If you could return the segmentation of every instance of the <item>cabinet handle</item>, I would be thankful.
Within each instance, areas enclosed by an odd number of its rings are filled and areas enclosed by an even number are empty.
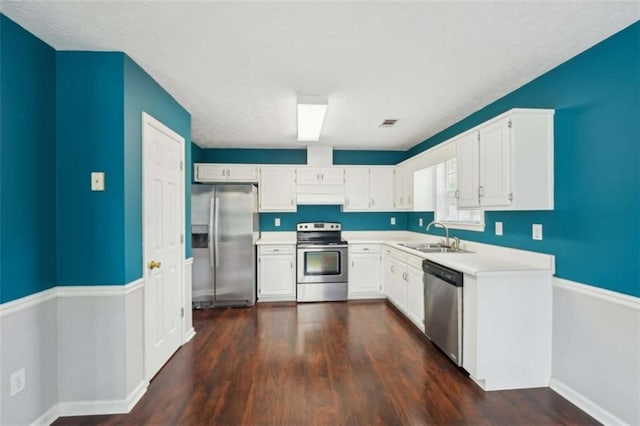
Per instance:
[[[224,169],[222,169],[222,176],[224,177],[226,176],[225,172],[226,174],[226,170]]]
[[[483,197],[484,195],[484,190],[483,186],[479,186],[479,197]]]
[[[391,265],[390,270],[392,271],[390,272],[395,272],[394,266],[396,265]]]
[[[356,266],[354,265],[354,261],[352,259],[352,267]]]
[[[230,169],[227,169],[227,177],[230,177]]]
[[[321,176],[318,172],[317,176],[317,180],[320,181],[321,179],[320,175]]]
[[[365,251],[368,251],[370,249],[366,247],[361,250]]]
[[[274,252],[278,252],[281,250],[279,249],[273,249]]]
[[[508,195],[508,199],[511,203],[513,200],[513,193],[509,193]]]
[[[290,269],[293,269],[293,265],[291,261],[290,264]]]
[[[372,198],[371,201],[371,206],[374,206],[375,204],[375,198]]]
[[[293,206],[294,205],[294,201],[292,197],[291,200],[291,204],[289,205]]]
[[[458,199],[460,198],[459,194],[459,190],[456,190],[455,193],[455,198]]]
[[[324,179],[324,174],[323,173],[320,175],[321,177],[322,182]]]

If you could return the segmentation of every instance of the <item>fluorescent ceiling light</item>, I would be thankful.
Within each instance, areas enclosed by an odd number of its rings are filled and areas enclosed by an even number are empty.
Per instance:
[[[318,141],[326,112],[329,99],[325,96],[299,96],[297,106],[298,141]]]

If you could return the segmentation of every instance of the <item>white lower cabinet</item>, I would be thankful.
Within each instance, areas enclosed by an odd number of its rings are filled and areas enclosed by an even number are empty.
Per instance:
[[[384,297],[382,290],[382,257],[380,244],[349,244],[349,268],[348,299],[367,299]]]
[[[527,273],[515,273],[510,275],[478,276],[464,275],[463,320],[463,366],[473,380],[486,390],[500,390],[539,387],[547,387],[551,376],[552,310],[552,297],[551,274]]]
[[[383,259],[384,271],[384,285],[385,293],[390,301],[402,312],[422,331],[424,331],[424,305],[423,282],[422,261],[421,257],[412,255],[389,246],[385,246]]]
[[[264,245],[258,247],[258,302],[289,301],[296,301],[295,245]]]
[[[423,272],[421,266],[422,259],[417,258],[417,260],[420,264],[420,268],[415,267],[415,258],[413,263],[408,264],[406,272],[407,290],[407,313],[410,320],[422,331],[424,331],[424,295]],[[411,257],[416,257],[414,256],[408,255]]]

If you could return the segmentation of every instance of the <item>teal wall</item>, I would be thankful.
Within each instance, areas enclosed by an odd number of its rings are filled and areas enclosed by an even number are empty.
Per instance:
[[[142,111],[147,112],[185,138],[185,164],[190,164],[191,151],[190,134],[190,115],[141,68],[121,52],[58,52],[58,158],[58,279],[60,284],[69,285],[125,284],[142,277]],[[90,192],[89,179],[90,171],[105,171],[105,191]],[[187,169],[186,182],[191,183],[191,171]],[[186,200],[190,199],[190,183],[187,187]],[[185,253],[190,257],[190,244]]]
[[[58,52],[0,13],[0,186],[0,304],[59,285],[125,284],[142,276],[142,162],[141,116],[143,110],[164,123],[185,138],[185,165],[191,162],[190,115],[143,70],[124,54],[117,52]],[[90,192],[90,171],[105,171],[106,191]],[[187,201],[190,197],[191,169],[186,167]],[[190,215],[187,210],[187,230]]]
[[[283,213],[260,213],[260,231],[295,231],[297,222],[333,221],[341,223],[344,231],[365,230],[407,230],[407,213],[401,212],[373,212],[369,213],[349,212],[342,212],[340,206],[328,205],[298,205],[297,212]],[[275,227],[274,221],[275,218],[281,218],[281,227]],[[391,216],[396,218],[396,225],[390,225]]]
[[[124,54],[114,52],[80,52],[66,51],[57,53],[57,152],[58,272],[58,284],[65,285],[125,284],[125,208],[124,191],[125,185],[124,162]],[[93,170],[105,172],[105,191],[96,192],[90,191],[90,174]]]
[[[640,296],[640,174],[640,23],[631,26],[491,104],[411,149],[408,154],[413,155],[450,138],[511,108],[555,108],[555,210],[543,212],[486,212],[486,232],[454,231],[460,238],[505,246],[555,254],[557,276],[631,295]],[[531,240],[532,223],[544,224],[543,241]],[[494,236],[494,224],[497,220],[504,223],[504,237]],[[417,230],[417,214],[411,214],[408,220],[410,230]]]
[[[56,286],[56,210],[55,206],[56,180],[55,145],[56,129],[55,103],[56,99],[56,54],[55,50],[29,33],[0,13],[0,284],[0,304]]]
[[[124,117],[125,121],[124,136],[124,163],[125,183],[124,192],[125,212],[125,282],[130,282],[142,276],[142,140],[142,112],[145,112],[161,122],[185,139],[185,196],[186,206],[185,217],[186,221],[185,236],[190,235],[191,181],[192,167],[188,167],[191,162],[191,115],[139,66],[124,54]],[[187,258],[191,257],[191,249],[190,238],[185,238]]]

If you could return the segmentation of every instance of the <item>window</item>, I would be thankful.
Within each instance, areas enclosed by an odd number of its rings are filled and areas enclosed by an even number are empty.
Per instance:
[[[456,192],[457,188],[457,171],[456,158],[452,158],[435,166],[436,168],[436,199],[435,220],[446,223],[450,228],[484,231],[484,211],[480,209],[458,209],[457,204]]]

